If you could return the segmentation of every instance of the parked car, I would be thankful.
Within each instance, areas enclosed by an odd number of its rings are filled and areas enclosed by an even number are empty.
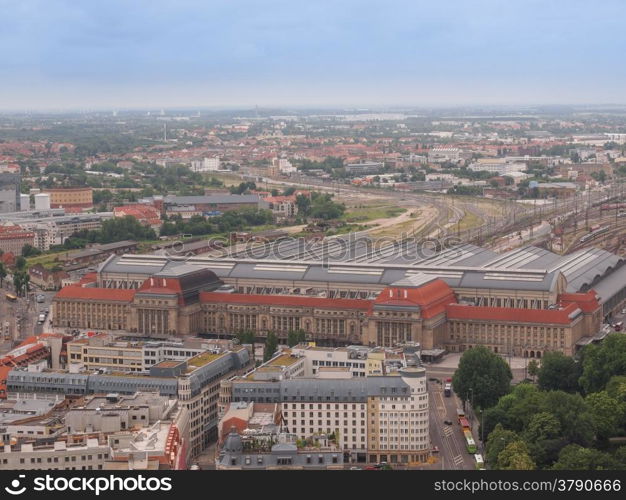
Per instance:
[[[45,296],[40,294],[36,296],[36,299],[37,303],[41,303],[45,302]]]
[[[452,421],[450,420],[444,420],[444,424],[447,425],[453,425]]]

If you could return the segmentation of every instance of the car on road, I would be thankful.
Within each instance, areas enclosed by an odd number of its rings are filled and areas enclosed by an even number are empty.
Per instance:
[[[437,453],[439,452],[439,448],[437,446],[433,446],[432,451],[431,449],[431,453]]]
[[[440,382],[439,379],[431,377],[430,379],[429,377],[429,381],[434,382],[438,382],[436,383]]]
[[[447,425],[453,425],[452,421],[450,420],[444,420],[444,424]]]
[[[36,296],[36,300],[38,303],[42,303],[45,302],[45,296],[40,294]]]

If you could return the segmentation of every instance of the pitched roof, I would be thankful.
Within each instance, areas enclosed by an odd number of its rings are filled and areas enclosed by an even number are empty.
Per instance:
[[[393,307],[408,307],[419,308],[421,312],[421,316],[426,319],[433,317],[441,313],[445,312],[445,305],[452,303],[456,303],[456,299],[452,290],[447,283],[440,279],[436,279],[417,287],[388,288],[384,289],[374,301],[374,306]]]
[[[560,309],[541,309],[533,310],[517,308],[491,307],[473,306],[461,304],[449,304],[445,307],[448,320],[477,320],[522,323],[570,324],[579,313],[582,312],[576,303],[571,303]]]
[[[583,312],[588,313],[594,312],[600,307],[595,290],[590,290],[584,293],[564,293],[559,296],[559,303],[566,305],[573,303],[577,304]]]
[[[68,299],[91,300],[105,300],[120,302],[131,302],[133,299],[136,292],[135,290],[105,288],[89,287],[83,287],[75,285],[71,285],[63,288],[55,295],[54,299]]]

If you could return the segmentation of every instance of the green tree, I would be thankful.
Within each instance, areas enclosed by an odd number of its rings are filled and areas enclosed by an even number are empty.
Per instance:
[[[497,404],[499,398],[509,392],[512,375],[510,368],[503,359],[483,346],[479,346],[465,351],[460,360],[459,365],[453,376],[453,384],[454,390],[464,402],[472,399],[473,406],[485,409]]]
[[[580,365],[574,359],[559,352],[546,352],[542,358],[541,365],[538,372],[538,384],[541,390],[562,390],[566,392],[575,392],[579,389],[578,384],[578,379],[580,376]]]
[[[306,218],[309,214],[311,205],[311,201],[309,197],[302,195],[298,195],[296,198],[296,204],[299,216]]]
[[[3,282],[6,277],[8,273],[4,263],[0,262],[0,287],[4,286],[3,285]]]
[[[552,468],[555,470],[600,470],[615,469],[619,465],[615,459],[608,454],[592,448],[585,448],[577,444],[571,444],[564,447],[559,454],[559,458]]]
[[[560,435],[561,428],[560,423],[556,417],[550,413],[546,412],[539,412],[532,417],[526,429],[523,434],[525,441],[530,441],[530,442],[556,438]]]
[[[566,442],[561,436],[561,425],[557,418],[549,412],[539,412],[531,417],[530,421],[522,434],[523,439],[528,445],[531,456],[537,465],[544,466],[553,463],[558,457],[559,451]]]
[[[17,270],[21,270],[25,269],[26,265],[26,260],[23,256],[19,256],[16,258],[15,265]]]
[[[609,396],[621,402],[626,404],[626,376],[613,376],[609,381],[606,386],[606,390]]]
[[[277,349],[278,345],[278,339],[274,332],[268,332],[264,348],[264,356],[263,360],[266,362],[271,359],[274,355]]]
[[[528,362],[527,371],[529,376],[534,380],[536,379],[534,378],[538,375],[539,369],[539,364],[537,360],[533,359]]]
[[[626,335],[620,334],[610,334],[601,344],[591,344],[585,347],[581,353],[583,370],[579,381],[581,386],[586,393],[597,392],[603,390],[613,375],[622,375],[626,373]]]
[[[577,443],[584,446],[591,444],[595,436],[595,425],[586,403],[580,394],[572,394],[561,391],[551,391],[543,393],[544,397],[542,407],[542,411],[547,411],[556,417],[560,423],[562,436],[566,440],[571,443]]]
[[[306,341],[306,332],[301,329],[296,330],[288,331],[288,337],[287,342],[289,347],[292,347],[298,344]]]
[[[240,344],[254,344],[255,340],[255,335],[253,331],[249,330],[242,330],[238,332],[237,332],[235,336],[238,339]]]
[[[28,273],[24,270],[17,270],[13,275],[13,281],[16,295],[21,296],[26,296],[30,289],[30,277]]]
[[[28,258],[28,257],[40,255],[43,252],[37,248],[29,244],[25,244],[22,249],[21,253],[23,257]]]
[[[584,399],[587,405],[596,429],[598,439],[605,439],[614,436],[618,433],[619,427],[624,415],[624,406],[617,400],[609,396],[610,395],[605,391],[590,394]]]
[[[506,447],[509,444],[520,440],[519,435],[513,431],[507,430],[499,423],[488,436],[485,448],[485,458],[492,468],[497,465],[499,455]]]
[[[522,441],[514,441],[506,446],[498,456],[497,461],[497,469],[502,470],[536,470],[536,465],[530,456],[530,453],[526,444]]]

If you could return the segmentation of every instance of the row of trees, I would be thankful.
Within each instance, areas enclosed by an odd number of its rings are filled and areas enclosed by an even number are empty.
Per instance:
[[[142,224],[135,218],[131,216],[125,216],[104,221],[100,230],[83,230],[75,233],[62,244],[51,248],[54,251],[65,250],[85,247],[87,243],[99,243],[103,244],[128,240],[155,240],[157,237],[155,231],[151,228]]]
[[[245,208],[226,212],[222,215],[209,218],[201,216],[192,216],[189,220],[185,221],[180,216],[176,216],[163,224],[160,231],[160,236],[167,236],[179,234],[204,235],[220,233],[227,233],[233,231],[240,231],[252,226],[257,226],[269,224],[273,223],[273,216],[271,211],[267,210],[260,210],[252,208]]]
[[[483,412],[481,433],[487,436],[486,458],[491,468],[502,469],[563,469],[626,468],[626,447],[611,448],[610,438],[626,435],[626,344],[626,336],[614,334],[607,337],[602,344],[586,346],[575,359],[556,352],[547,352],[542,358],[540,368],[534,360],[529,366],[529,374],[537,379],[537,385],[522,383],[511,390],[512,373],[504,360],[484,347],[476,347],[465,352],[453,377],[454,390],[463,401],[471,401],[474,408]]]
[[[310,198],[300,194],[296,198],[296,203],[298,210],[298,217],[304,220],[311,218],[329,220],[338,219],[345,213],[345,204],[337,203],[332,200],[332,195],[327,193],[312,192]]]
[[[278,338],[274,332],[268,332],[265,340],[264,353],[264,362],[265,362],[272,358],[278,347]],[[288,331],[287,342],[290,348],[298,344],[306,341],[306,332],[301,329]],[[240,344],[254,344],[256,341],[256,336],[254,332],[250,330],[243,330],[234,335]]]

